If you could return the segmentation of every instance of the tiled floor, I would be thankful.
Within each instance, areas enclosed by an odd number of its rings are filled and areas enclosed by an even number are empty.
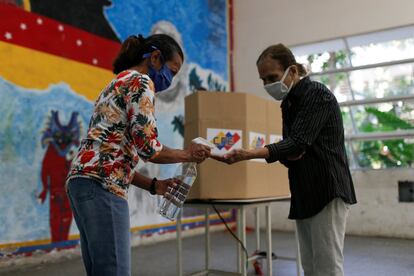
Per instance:
[[[348,236],[345,242],[345,274],[349,276],[367,276],[371,275],[380,276],[414,276],[414,240],[372,238]],[[153,245],[133,248],[132,253],[132,275],[176,275],[176,246],[175,239]],[[13,271],[0,270],[0,275],[21,276],[74,276],[85,275],[80,257],[56,263],[27,266]],[[236,263],[236,243],[228,233],[222,231],[212,234],[212,267],[223,270],[235,271]],[[202,235],[184,239],[184,272],[189,273],[202,269],[204,260],[204,240]],[[295,243],[293,233],[273,232],[273,251],[278,255],[295,257]],[[296,263],[291,261],[277,260],[273,262],[273,275],[296,275]],[[248,249],[253,252],[254,236],[251,232],[248,236]],[[249,264],[249,275],[254,275],[252,268]]]

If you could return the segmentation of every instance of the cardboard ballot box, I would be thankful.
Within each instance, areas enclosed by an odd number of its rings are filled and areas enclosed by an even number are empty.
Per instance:
[[[223,154],[237,148],[249,148],[262,147],[267,144],[281,139],[282,130],[281,126],[282,122],[279,104],[253,95],[242,93],[198,92],[186,97],[185,102],[185,143],[186,147],[195,137],[203,137],[215,144],[216,148],[211,151],[216,154]],[[189,198],[194,199],[244,199],[283,196],[289,196],[287,169],[279,163],[268,164],[263,160],[255,160],[245,161],[230,165],[209,159],[198,166],[198,176],[191,190]]]

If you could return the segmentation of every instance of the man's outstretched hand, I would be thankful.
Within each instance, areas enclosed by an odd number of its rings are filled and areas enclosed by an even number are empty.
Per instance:
[[[250,150],[240,149],[236,149],[224,155],[219,155],[211,154],[211,158],[218,161],[223,162],[227,164],[233,164],[238,162],[247,160],[255,158],[260,158],[264,159],[268,158],[268,154],[266,157],[266,153],[263,152],[263,149]],[[292,161],[297,161],[303,158],[305,154],[305,151],[301,154],[287,157],[287,160]]]
[[[222,156],[218,155],[213,155],[213,153],[210,157],[218,161],[223,162],[227,164],[233,164],[242,161],[246,160],[251,159],[250,153],[248,150],[242,149],[236,149]]]

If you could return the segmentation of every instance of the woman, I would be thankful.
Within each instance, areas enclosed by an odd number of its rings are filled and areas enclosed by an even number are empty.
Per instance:
[[[127,199],[127,192],[130,184],[148,190],[152,194],[164,195],[167,190],[177,185],[171,179],[161,180],[147,178],[133,171],[139,159],[156,163],[201,162],[210,155],[210,149],[205,146],[193,144],[186,150],[170,149],[159,142],[154,113],[154,98],[155,94],[168,88],[183,63],[183,53],[176,41],[167,35],[157,34],[145,39],[141,36],[131,36],[123,43],[120,51],[113,65],[116,76],[102,91],[96,101],[87,136],[82,142],[77,155],[74,159],[67,180],[67,190],[76,223],[79,228],[83,260],[88,275],[130,275],[130,256],[129,213]]]
[[[349,168],[344,143],[344,132],[342,118],[339,106],[333,94],[323,84],[310,80],[303,65],[297,63],[291,51],[281,43],[269,47],[263,51],[257,61],[257,68],[265,89],[275,100],[281,101],[283,125],[283,140],[277,143],[268,145],[261,149],[245,150],[236,150],[220,159],[227,163],[234,163],[239,161],[257,158],[264,158],[269,163],[279,161],[288,167],[291,196],[290,220],[295,218],[300,244],[303,268],[306,275],[343,275],[343,247],[347,214],[350,204],[357,203],[352,180]]]

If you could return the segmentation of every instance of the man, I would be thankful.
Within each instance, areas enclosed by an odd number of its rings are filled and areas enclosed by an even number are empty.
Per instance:
[[[265,90],[276,100],[281,101],[283,125],[283,140],[277,143],[267,145],[263,148],[250,150],[239,149],[231,152],[223,157],[213,157],[230,164],[244,160],[259,158],[265,158],[268,163],[279,161],[289,169],[289,178],[291,194],[291,204],[289,218],[296,220],[296,224],[300,243],[302,262],[305,275],[330,276],[343,275],[343,249],[346,221],[349,210],[349,205],[356,203],[355,193],[347,159],[344,142],[344,130],[340,109],[335,97],[329,89],[320,83],[310,80],[303,65],[297,63],[291,51],[281,43],[269,47],[261,53],[257,61],[257,66],[260,77],[263,81]]]

